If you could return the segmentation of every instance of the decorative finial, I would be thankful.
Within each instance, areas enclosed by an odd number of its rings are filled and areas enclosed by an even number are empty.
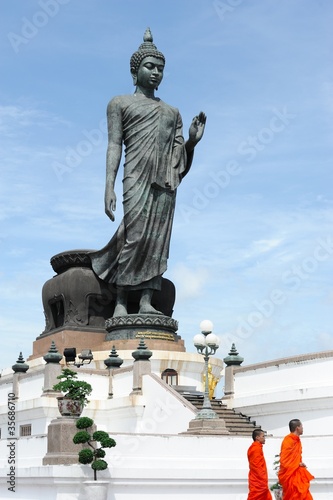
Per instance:
[[[135,360],[136,361],[141,360],[145,360],[149,361],[149,359],[152,355],[152,353],[147,347],[144,340],[144,339],[143,335],[140,339],[139,345],[136,351],[132,352],[132,356]]]
[[[21,351],[17,360],[16,364],[13,365],[12,368],[15,373],[25,373],[28,371],[29,367],[29,365],[25,363],[23,356]]]
[[[104,363],[108,369],[119,368],[123,363],[123,359],[118,356],[120,355],[118,355],[114,345],[113,345],[112,349],[108,358],[104,360]]]
[[[240,366],[244,360],[244,358],[240,356],[239,355],[239,354],[234,343],[233,343],[231,347],[230,351],[227,357],[223,359],[224,363],[228,366]]]
[[[43,358],[46,362],[47,363],[59,363],[63,356],[59,353],[57,349],[54,341],[52,341],[51,344],[49,351],[45,355]]]

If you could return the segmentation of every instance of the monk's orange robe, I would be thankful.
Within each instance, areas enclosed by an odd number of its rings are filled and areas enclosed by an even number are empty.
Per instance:
[[[291,433],[284,438],[281,446],[280,461],[280,468],[278,477],[283,489],[283,500],[309,500],[314,499],[309,491],[310,481],[314,478],[305,467],[300,467],[300,463],[302,462],[302,447],[300,438],[293,433]]]
[[[248,500],[272,500],[271,494],[268,488],[268,477],[266,464],[265,459],[263,453],[263,445],[257,441],[254,441],[250,447],[247,454],[249,463],[249,472],[248,479],[249,489]]]

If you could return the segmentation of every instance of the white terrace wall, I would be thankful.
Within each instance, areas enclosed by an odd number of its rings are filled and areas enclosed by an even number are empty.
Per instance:
[[[119,369],[110,371],[105,368],[101,369],[93,369],[91,365],[85,366],[77,370],[79,378],[92,384],[93,390],[90,398],[90,403],[85,410],[85,414],[93,419],[100,428],[114,432],[135,432],[151,426],[151,432],[175,433],[186,431],[188,422],[194,417],[194,409],[190,404],[184,403],[177,393],[160,379],[161,374],[165,368],[175,368],[179,374],[179,385],[188,385],[202,390],[202,380],[203,357],[195,354],[177,353],[168,353],[167,357],[163,360],[164,351],[154,353],[149,365],[153,372],[143,396],[139,394],[132,394],[133,386],[133,360],[131,356],[131,364]],[[7,401],[9,392],[15,392],[16,422],[18,432],[20,425],[32,424],[32,435],[45,434],[51,420],[58,417],[57,402],[55,396],[47,396],[43,393],[44,383],[44,371],[47,367],[43,358],[32,360],[30,369],[25,373],[14,375],[10,369],[4,371],[4,375],[0,380],[0,426],[3,438],[7,438]],[[107,357],[107,353],[100,352],[95,354],[97,366],[101,365],[101,361]],[[221,360],[215,360],[214,369],[219,373],[222,366]],[[122,355],[128,357],[130,353],[123,351]],[[152,423],[153,416],[156,422]]]
[[[133,370],[129,367],[124,369],[115,370],[112,380],[114,396],[109,398],[110,379],[108,370],[102,374],[90,374],[82,370],[79,378],[91,383],[93,387],[90,403],[84,410],[84,414],[94,419],[97,426],[101,429],[112,433],[127,432],[132,433],[136,432],[172,434],[186,431],[190,420],[195,417],[195,410],[190,403],[184,401],[176,391],[167,385],[154,374],[143,376],[143,394],[132,394],[133,380]],[[20,426],[31,425],[31,432],[32,436],[46,435],[50,421],[59,417],[56,396],[42,396],[43,378],[43,372],[39,370],[34,372],[19,375],[19,380],[17,392],[21,395],[15,402],[15,437],[20,437]],[[1,380],[0,386],[3,390],[2,399],[0,407],[0,421],[1,437],[5,440],[11,437],[8,428],[8,395],[12,390],[12,385],[6,380]],[[42,458],[47,453],[45,448]],[[31,389],[28,383],[31,379]]]
[[[174,435],[164,436],[141,434],[115,434],[117,446],[108,451],[106,458],[109,464],[109,469],[99,474],[99,479],[109,481],[108,500],[145,500],[149,498],[156,500],[201,500],[206,497],[212,500],[246,500],[248,467],[246,453],[251,440],[243,437]],[[83,496],[84,479],[92,479],[92,472],[89,466],[70,465],[66,466],[31,466],[19,467],[16,471],[16,487],[15,494],[9,491],[7,482],[8,463],[0,468],[0,498],[4,500],[15,499],[34,500],[45,497],[49,500],[81,500],[94,497]],[[333,500],[333,436],[303,437],[304,456],[309,469],[316,477],[310,487],[315,500]],[[264,449],[269,472],[269,481],[272,485],[276,479],[272,467],[273,459],[281,443],[281,438],[268,438]],[[32,448],[34,438],[26,441],[26,446]],[[2,446],[1,454],[9,455]]]
[[[220,436],[192,436],[184,433],[194,412],[172,388],[168,388],[156,375],[144,375],[143,380],[143,394],[124,396],[121,387],[125,384],[128,390],[133,376],[131,370],[125,369],[117,373],[122,382],[118,385],[116,374],[114,378],[115,397],[108,399],[109,382],[107,376],[96,374],[92,376],[82,371],[80,377],[92,382],[96,396],[84,413],[94,418],[98,426],[108,430],[117,442],[116,448],[108,450],[107,459],[111,467],[99,476],[109,481],[108,500],[139,500],[149,498],[165,500],[171,496],[175,500],[195,500],[207,496],[212,500],[246,500],[248,466],[245,452],[251,443],[251,438]],[[305,426],[306,433],[302,439],[304,460],[316,478],[310,490],[316,500],[333,500],[333,438],[332,425],[324,427],[316,425],[326,411],[327,422],[331,413],[328,408],[332,401],[330,375],[332,371],[332,356],[317,355],[306,359],[285,360],[238,369],[235,374],[236,402],[239,409],[251,409],[262,427],[272,419],[270,430],[274,430],[274,436],[267,439],[265,450],[271,484],[275,481],[272,465],[275,454],[279,453],[282,435],[286,434],[289,415],[298,410],[297,417],[309,416]],[[16,493],[8,491],[9,456],[11,439],[4,431],[0,443],[0,498],[32,500],[43,497],[52,500],[83,500],[83,480],[92,477],[90,466],[42,466],[42,460],[46,453],[46,433],[47,423],[58,416],[55,397],[39,397],[43,379],[41,372],[29,375],[29,371],[23,378],[24,395],[29,386],[26,381],[32,379],[32,399],[20,399],[16,402],[17,422],[25,422],[28,417],[32,419],[34,436],[15,439],[16,461]],[[6,429],[7,406],[1,405],[1,429]],[[308,427],[312,422],[317,432],[316,436],[309,436]],[[9,387],[7,376],[0,380],[0,386]]]
[[[234,368],[234,397],[226,401],[228,405],[254,419],[262,428],[276,436],[284,436],[288,431],[288,422],[293,418],[300,418],[304,424],[304,434],[309,435],[333,434],[333,350],[320,353],[310,354],[242,367]]]
[[[88,407],[84,410],[84,414],[94,419],[96,424],[101,430],[105,430],[113,434],[123,432],[134,433],[173,434],[187,431],[189,421],[195,417],[196,411],[191,404],[186,401],[171,387],[166,384],[155,374],[145,375],[142,380],[142,394],[132,394],[133,376],[132,371],[126,368],[123,370],[115,371],[112,382],[114,389],[113,398],[96,401],[92,400]],[[125,395],[124,387],[131,390]]]

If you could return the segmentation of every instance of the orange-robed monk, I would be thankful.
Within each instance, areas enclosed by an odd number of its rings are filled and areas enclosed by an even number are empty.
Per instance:
[[[302,460],[302,447],[300,437],[303,433],[303,426],[300,420],[294,419],[289,422],[290,435],[289,433],[284,439],[281,446],[280,461],[280,467],[278,477],[283,489],[283,500],[309,500],[314,499],[309,491],[310,481],[315,477],[310,474]]]
[[[249,448],[247,453],[249,464],[249,472],[248,479],[249,489],[248,500],[272,500],[271,494],[268,488],[268,477],[266,464],[263,452],[263,445],[265,442],[265,435],[263,431],[259,429],[255,429],[252,434],[253,442]]]

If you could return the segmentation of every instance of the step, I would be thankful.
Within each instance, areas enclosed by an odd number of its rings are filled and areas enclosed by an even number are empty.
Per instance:
[[[224,419],[227,428],[231,435],[236,435],[251,436],[254,428],[260,428],[260,426],[257,426],[255,421],[252,421],[250,418],[243,414],[227,407],[222,401],[223,400],[213,399],[211,403],[212,410],[217,414],[218,418]],[[204,399],[202,395],[184,395],[182,396],[199,410],[201,410],[203,405],[203,399]]]

